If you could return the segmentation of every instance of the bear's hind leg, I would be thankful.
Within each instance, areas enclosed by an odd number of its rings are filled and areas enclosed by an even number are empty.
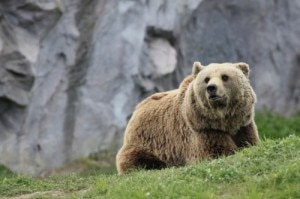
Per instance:
[[[133,170],[140,169],[148,169],[146,170],[153,169],[159,169],[166,168],[167,164],[152,153],[147,151],[143,149],[138,148],[134,146],[129,146],[131,147],[126,146],[128,147],[121,148],[117,155],[117,161],[116,159],[118,173],[121,174],[126,173]]]

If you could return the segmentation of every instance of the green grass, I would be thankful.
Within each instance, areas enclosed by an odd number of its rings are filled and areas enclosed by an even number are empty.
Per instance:
[[[257,114],[256,118],[260,132],[264,138],[259,146],[248,148],[238,152],[234,155],[213,160],[200,162],[199,164],[178,168],[173,168],[157,171],[139,171],[131,173],[127,175],[119,176],[115,173],[110,172],[105,174],[100,170],[96,170],[80,173],[74,173],[63,176],[55,176],[41,179],[28,177],[13,173],[4,167],[0,167],[0,198],[84,198],[187,198],[243,198],[248,199],[273,198],[300,198],[300,138],[299,134],[300,130],[297,124],[299,124],[299,116],[289,119],[267,113],[267,114]]]
[[[290,118],[285,117],[278,114],[273,113],[269,112],[257,112],[256,115],[255,120],[257,124],[259,133],[261,138],[264,139],[266,138],[271,139],[276,139],[288,136],[288,135],[293,134],[300,136],[300,114],[298,114]]]
[[[17,196],[38,192],[38,194],[28,195],[32,198],[250,198],[300,198],[300,138],[296,136],[290,136],[286,138],[275,140],[265,140],[258,146],[246,149],[239,152],[234,155],[220,158],[215,160],[202,162],[196,165],[177,168],[172,168],[159,171],[144,171],[134,172],[128,175],[120,176],[113,174],[102,174],[98,172],[86,174],[71,174],[67,176],[55,177],[51,177],[43,179],[37,179],[11,173],[2,167],[0,174],[0,191],[1,195],[6,197]]]

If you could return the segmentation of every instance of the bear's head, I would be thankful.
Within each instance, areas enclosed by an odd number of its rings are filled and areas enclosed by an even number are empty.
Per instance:
[[[256,99],[255,95],[249,83],[249,76],[250,70],[248,64],[244,63],[224,63],[220,64],[214,63],[210,64],[206,67],[202,66],[200,62],[195,62],[193,66],[193,70],[192,74],[194,77],[194,81],[193,88],[196,98],[201,100],[196,100],[201,102],[203,107],[210,109],[214,109],[219,111],[223,110],[226,112],[234,107],[239,106],[251,106],[255,103]]]

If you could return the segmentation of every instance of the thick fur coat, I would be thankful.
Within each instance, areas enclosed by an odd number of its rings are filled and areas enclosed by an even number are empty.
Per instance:
[[[120,174],[133,170],[142,168],[147,169],[158,169],[173,166],[178,166],[195,163],[205,158],[212,158],[222,155],[228,155],[234,153],[237,149],[251,145],[256,145],[259,141],[258,133],[254,119],[254,107],[256,100],[255,94],[249,83],[249,66],[244,63],[235,63],[211,64],[205,67],[198,62],[194,62],[192,75],[186,77],[176,90],[154,94],[143,101],[137,106],[126,128],[123,145],[117,155],[117,169]]]

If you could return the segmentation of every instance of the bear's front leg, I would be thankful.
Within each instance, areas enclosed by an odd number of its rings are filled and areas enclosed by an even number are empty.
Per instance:
[[[212,130],[207,130],[205,133],[201,134],[201,139],[203,143],[202,146],[203,146],[204,156],[208,157],[209,158],[217,158],[220,156],[225,155],[229,155],[234,154],[234,153],[238,148],[233,140],[230,135],[223,132],[224,131],[210,129]]]
[[[255,123],[253,122],[252,122],[248,125],[240,128],[240,129],[237,133],[237,134],[232,137],[232,138],[237,146],[240,148],[246,147],[248,146],[257,145],[259,142],[259,138],[257,128]]]
[[[117,155],[116,163],[118,172],[120,174],[127,173],[127,172],[139,169],[159,169],[166,168],[167,164],[152,153],[145,150],[136,146],[126,146],[121,148]]]

